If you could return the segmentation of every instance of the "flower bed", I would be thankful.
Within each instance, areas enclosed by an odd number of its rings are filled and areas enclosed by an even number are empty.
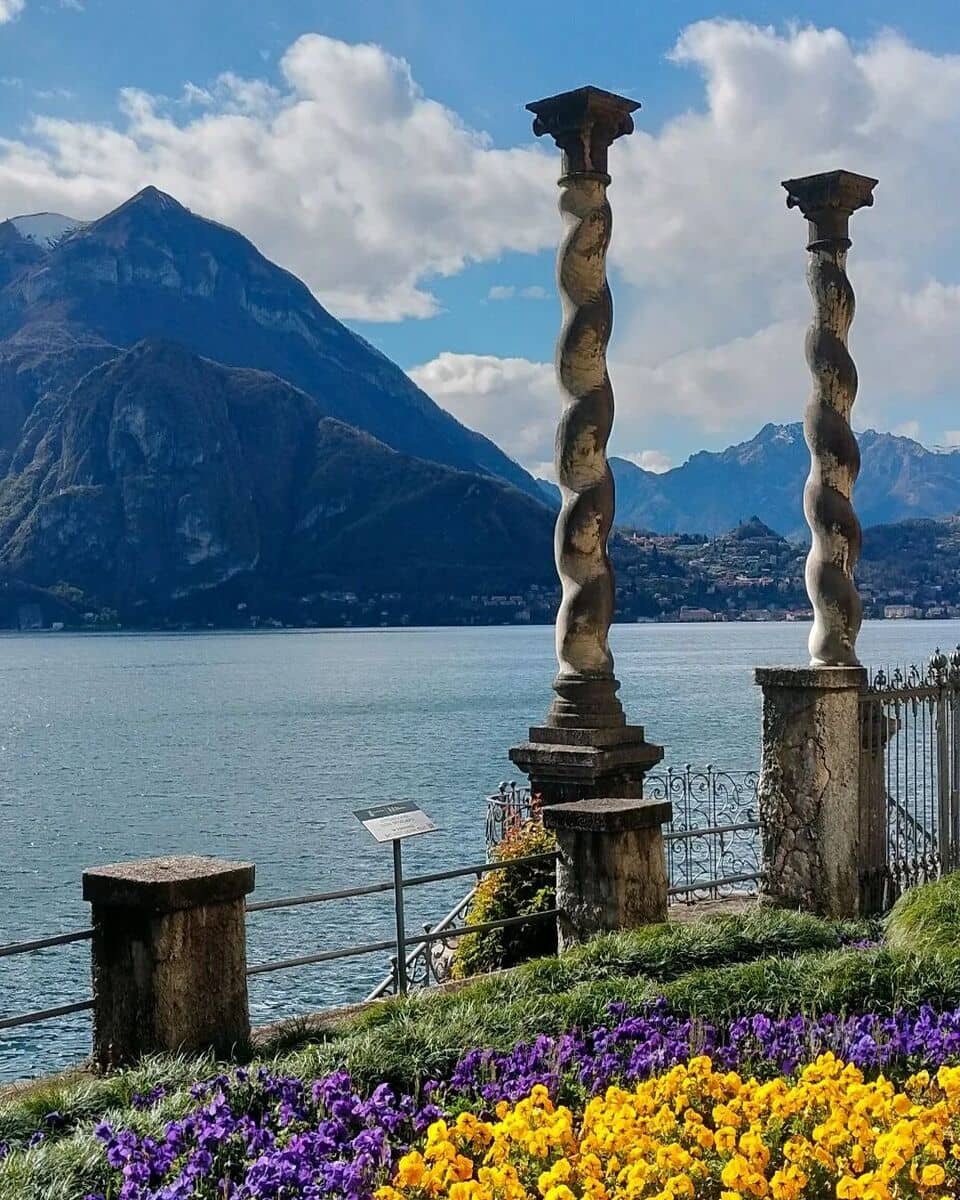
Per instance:
[[[709,1056],[715,1072],[794,1086],[798,1069],[827,1052],[862,1069],[869,1083],[882,1071],[902,1088],[910,1074],[958,1061],[960,1033],[960,957],[917,954],[872,943],[882,930],[873,923],[829,923],[804,915],[763,909],[686,924],[654,926],[601,937],[568,953],[468,983],[454,993],[423,994],[380,1004],[335,1024],[320,1038],[305,1032],[263,1048],[261,1059],[241,1070],[221,1068],[210,1060],[164,1056],[103,1077],[88,1072],[46,1080],[0,1099],[0,1200],[268,1200],[369,1200],[380,1187],[399,1185],[398,1164],[407,1154],[425,1151],[427,1126],[441,1117],[453,1128],[461,1112],[489,1122],[501,1100],[514,1107],[544,1085],[552,1104],[569,1108],[576,1130],[588,1105],[613,1085],[629,1093],[698,1057]]]
[[[588,1102],[578,1117],[567,1106],[555,1106],[545,1087],[535,1086],[530,1096],[512,1105],[502,1100],[493,1119],[483,1120],[464,1112],[452,1123],[437,1121],[430,1127],[424,1149],[410,1152],[399,1161],[395,1182],[378,1190],[376,1200],[525,1200],[528,1196],[553,1200],[699,1197],[726,1200],[769,1196],[776,1200],[915,1197],[956,1198],[960,1181],[956,1136],[960,1107],[960,1068],[942,1068],[933,1080],[926,1071],[907,1080],[901,1091],[884,1078],[868,1083],[859,1069],[826,1054],[803,1070],[794,1084],[782,1078],[763,1083],[716,1069],[705,1055],[654,1077],[630,1091],[615,1087]]]
[[[161,1133],[144,1136],[103,1123],[97,1128],[110,1169],[105,1200],[318,1200],[449,1196],[451,1200],[504,1200],[526,1196],[563,1200],[584,1196],[711,1196],[834,1197],[946,1196],[934,1166],[954,1171],[953,1138],[960,1112],[960,1070],[946,1065],[960,1057],[960,1011],[873,1016],[770,1019],[760,1014],[722,1026],[676,1017],[661,1002],[632,1013],[614,1004],[610,1022],[591,1031],[537,1039],[505,1053],[477,1050],[463,1056],[447,1082],[427,1084],[418,1098],[381,1085],[363,1099],[347,1074],[339,1071],[311,1084],[263,1070],[223,1075],[193,1089],[193,1110],[167,1123]],[[830,1191],[842,1180],[891,1171],[898,1152],[916,1191]],[[869,1125],[871,1132],[859,1149],[836,1138]],[[880,1068],[905,1081],[902,1093],[886,1080],[864,1081]],[[142,1110],[164,1102],[163,1088],[134,1100]],[[915,1072],[944,1067],[937,1079]],[[479,1108],[498,1117],[484,1120],[470,1110]],[[703,1190],[684,1191],[683,1179]]]

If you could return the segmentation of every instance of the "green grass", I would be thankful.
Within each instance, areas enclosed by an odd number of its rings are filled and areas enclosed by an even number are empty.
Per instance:
[[[936,881],[907,891],[896,903],[887,920],[885,939],[890,946],[919,953],[960,954],[960,873],[954,873]]]
[[[383,1002],[344,1020],[327,1032],[291,1046],[289,1033],[258,1053],[258,1060],[271,1069],[309,1079],[345,1066],[365,1088],[385,1079],[403,1090],[417,1090],[425,1080],[445,1075],[464,1051],[477,1045],[506,1049],[523,1039],[603,1022],[610,1001],[637,1002],[663,995],[674,1009],[716,1019],[754,1012],[849,1011],[933,1002],[960,1004],[960,966],[936,957],[920,959],[897,950],[856,951],[841,949],[843,941],[877,935],[875,923],[830,923],[802,915],[762,909],[693,923],[654,926],[598,938],[562,957],[535,961],[505,973],[483,977],[449,993],[426,993]],[[166,1121],[192,1107],[189,1086],[219,1069],[213,1060],[165,1057],[111,1076],[79,1075],[44,1081],[0,1104],[0,1139],[20,1146],[39,1128],[47,1112],[58,1111],[67,1123],[64,1132],[32,1150],[17,1150],[0,1162],[0,1200],[79,1200],[102,1179],[103,1159],[91,1129],[101,1117],[142,1132],[159,1133]],[[141,1114],[130,1107],[131,1096],[163,1082],[169,1093],[157,1108]]]

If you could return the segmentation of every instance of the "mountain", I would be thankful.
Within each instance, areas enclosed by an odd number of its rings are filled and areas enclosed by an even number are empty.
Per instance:
[[[224,365],[269,371],[313,397],[325,414],[369,433],[394,450],[471,472],[499,477],[535,498],[541,493],[531,477],[489,440],[463,426],[415,385],[399,367],[330,315],[295,276],[270,262],[240,233],[194,214],[169,196],[150,186],[101,219],[80,225],[53,213],[13,219],[0,224],[0,456],[9,464],[30,411],[52,390],[61,397],[93,365],[146,338],[161,337]]]
[[[434,594],[517,590],[532,584],[552,586],[552,516],[546,507],[502,481],[404,455],[368,434],[325,414],[313,397],[268,373],[214,363],[174,342],[146,340],[91,369],[22,443],[0,488],[0,577],[31,585],[83,609],[117,611],[125,622],[147,624],[178,618],[227,624],[246,610],[293,623],[322,618],[326,592],[360,590]]]
[[[785,425],[768,424],[752,439],[718,453],[705,451],[692,455],[683,465],[658,475],[621,458],[610,459],[617,490],[617,525],[661,532],[696,532],[716,536],[752,516],[788,537],[808,537],[802,509],[803,486],[809,469],[809,455],[800,423]],[[960,452],[942,453],[931,451],[911,439],[870,430],[858,435],[862,461],[855,494],[856,508],[863,526],[885,524],[912,518],[938,517],[960,509]]]

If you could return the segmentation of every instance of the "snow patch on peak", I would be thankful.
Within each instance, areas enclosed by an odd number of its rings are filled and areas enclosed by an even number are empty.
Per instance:
[[[10,222],[23,239],[33,242],[42,248],[49,249],[70,232],[80,227],[84,222],[57,213],[44,212],[11,218]]]

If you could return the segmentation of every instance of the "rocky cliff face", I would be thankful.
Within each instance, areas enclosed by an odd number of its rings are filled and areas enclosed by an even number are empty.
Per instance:
[[[327,313],[300,281],[263,257],[250,242],[235,231],[197,216],[155,188],[148,188],[103,218],[67,231],[48,248],[18,234],[14,221],[0,224],[0,310],[0,358],[11,336],[41,348],[52,326],[83,342],[126,348],[145,338],[162,337],[224,364],[270,371],[314,397],[326,413],[368,432],[395,449],[459,468],[502,478],[536,497],[534,480],[490,441],[467,429],[436,405],[393,363]],[[7,407],[0,392],[0,412]]]
[[[219,621],[235,606],[255,604],[266,615],[310,617],[312,597],[330,587],[465,593],[550,581],[551,518],[545,507],[498,480],[411,458],[324,414],[314,398],[267,373],[213,364],[172,343],[151,339],[88,371],[18,452],[15,467],[0,483],[0,572],[62,595],[74,595],[82,606],[117,609],[125,620],[154,622],[172,614]],[[510,548],[521,547],[524,562],[511,562]]]
[[[407,592],[437,599],[552,582],[551,518],[532,479],[492,443],[467,429],[433,403],[401,370],[326,312],[297,278],[271,264],[240,234],[192,214],[171,198],[150,187],[107,216],[83,226],[52,213],[0,223],[0,591],[0,624],[16,597],[50,595],[49,619],[61,619],[61,601],[76,610],[116,610],[125,622],[232,621],[246,611],[286,621],[322,619],[323,597],[329,591]]]

